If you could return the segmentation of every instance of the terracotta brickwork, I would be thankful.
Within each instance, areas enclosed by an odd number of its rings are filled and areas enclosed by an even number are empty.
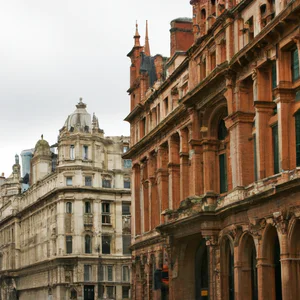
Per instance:
[[[124,157],[132,159],[133,167],[133,218],[132,222],[133,278],[132,299],[187,299],[235,300],[256,299],[295,299],[299,298],[300,262],[300,113],[300,78],[299,74],[300,38],[300,1],[208,1],[192,0],[193,14],[192,19],[181,18],[172,21],[170,33],[171,46],[170,57],[153,56],[140,45],[140,36],[136,30],[134,48],[128,55],[131,60],[131,83],[128,91],[131,99],[131,110],[126,119],[131,124],[131,147]],[[156,61],[147,68],[143,67],[145,59]]]

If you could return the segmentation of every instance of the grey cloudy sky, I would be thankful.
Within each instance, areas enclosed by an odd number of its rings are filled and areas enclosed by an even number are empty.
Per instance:
[[[170,20],[179,17],[191,17],[191,7],[188,0],[151,0],[147,1],[129,0],[51,0],[0,0],[0,132],[0,172],[5,172],[6,177],[10,175],[15,153],[19,154],[22,150],[34,147],[41,134],[51,144],[56,142],[59,130],[63,125],[68,115],[73,112],[79,97],[83,97],[83,102],[87,103],[87,110],[91,113],[95,112],[106,135],[129,135],[129,125],[122,120],[129,112],[129,98],[126,92],[129,86],[129,58],[125,56],[132,48],[136,20],[138,21],[142,44],[144,43],[145,21],[149,21],[149,32],[151,55],[159,53],[169,57],[169,38]]]

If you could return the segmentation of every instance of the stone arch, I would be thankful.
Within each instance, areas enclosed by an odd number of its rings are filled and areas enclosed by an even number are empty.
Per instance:
[[[261,252],[261,257],[263,264],[260,266],[263,279],[261,283],[267,285],[263,287],[263,298],[273,300],[281,300],[282,298],[281,268],[280,257],[280,244],[278,235],[277,231],[275,227],[269,224],[266,227],[263,233],[262,245]]]
[[[290,259],[291,261],[290,267],[291,271],[290,278],[291,279],[292,295],[295,297],[293,299],[297,297],[300,293],[300,288],[299,284],[300,280],[300,219],[294,219],[291,224],[289,238]]]
[[[234,242],[231,236],[227,235],[224,235],[220,240],[220,246],[221,254],[220,263],[221,261],[220,267],[221,285],[222,295],[222,299],[227,300],[234,300]]]
[[[239,299],[248,300],[258,300],[257,271],[257,260],[256,262],[257,256],[256,249],[253,237],[249,232],[245,232],[241,237],[239,247],[239,261],[240,265],[238,269],[239,284],[238,289]]]

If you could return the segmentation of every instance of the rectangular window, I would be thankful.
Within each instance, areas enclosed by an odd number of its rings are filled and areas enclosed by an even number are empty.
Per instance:
[[[291,57],[292,67],[291,65],[292,73],[292,80],[295,81],[299,79],[299,55],[298,50],[296,47],[291,53]]]
[[[106,179],[102,179],[102,187],[105,188],[111,188],[111,180]]]
[[[275,89],[277,86],[277,73],[276,60],[272,62],[272,89]]]
[[[295,121],[296,137],[296,165],[299,166],[300,166],[300,113],[297,113],[295,116]]]
[[[130,180],[124,180],[124,188],[130,189]]]
[[[73,160],[75,159],[75,146],[74,145],[70,145],[70,159]]]
[[[111,237],[109,236],[102,236],[102,253],[105,254],[111,254]]]
[[[258,180],[257,167],[257,155],[256,150],[257,152],[256,139],[256,135],[253,135],[253,139],[254,151],[254,177],[256,182]]]
[[[71,254],[72,252],[72,236],[66,236],[66,252],[67,254]]]
[[[160,121],[160,104],[158,104],[157,107],[157,125]]]
[[[123,148],[123,153],[125,153],[129,150],[129,146],[128,145],[124,145]]]
[[[84,265],[84,281],[91,281],[91,277],[92,269],[91,265]]]
[[[132,163],[131,159],[124,159],[123,162],[124,168],[131,168],[132,167]]]
[[[126,255],[131,254],[131,250],[129,249],[131,242],[131,235],[123,235],[122,238],[123,250],[123,254]]]
[[[129,299],[129,293],[130,287],[126,286],[123,286],[122,289],[122,298],[125,299]]]
[[[122,204],[122,215],[130,215],[130,205],[128,204]]]
[[[92,186],[92,177],[90,176],[85,176],[85,186]]]
[[[114,298],[114,286],[108,286],[106,287],[107,291],[107,294],[108,298]]]
[[[227,191],[227,171],[226,160],[226,156],[225,154],[221,154],[220,156],[219,154],[219,167],[220,185],[220,193],[228,192]]]
[[[278,126],[276,123],[276,125],[272,127],[272,131],[273,149],[273,156],[274,170],[274,174],[280,173],[279,172],[279,155],[278,138]]]
[[[104,269],[103,265],[100,265],[98,268],[98,277],[99,281],[103,281],[104,279]]]
[[[124,282],[128,282],[130,281],[129,272],[129,267],[127,266],[123,266],[122,269],[122,281]]]
[[[216,68],[216,52],[214,51],[211,55],[210,57],[211,61],[211,71],[214,70],[215,66]]]
[[[166,117],[169,111],[169,106],[168,97],[164,99],[164,107],[165,115]]]
[[[86,160],[88,159],[88,146],[84,145],[83,148],[83,159]]]
[[[66,185],[68,186],[72,186],[72,177],[66,177]]]
[[[113,266],[107,266],[107,281],[113,281]]]
[[[110,214],[110,204],[108,203],[102,203],[102,223],[105,224],[109,224],[111,223]]]

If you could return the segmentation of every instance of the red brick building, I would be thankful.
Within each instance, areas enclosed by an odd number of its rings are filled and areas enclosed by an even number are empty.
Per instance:
[[[202,299],[246,300],[251,299],[300,299],[300,83],[299,68],[300,40],[300,1],[245,0],[238,2],[232,1],[192,0],[193,19],[182,18],[171,21],[171,51],[169,59],[159,55],[151,56],[147,33],[144,47],[140,45],[138,29],[134,37],[134,46],[128,55],[131,60],[129,89],[131,110],[126,119],[131,125],[131,146],[125,157],[133,160],[133,237],[132,241],[133,281],[132,299]]]

